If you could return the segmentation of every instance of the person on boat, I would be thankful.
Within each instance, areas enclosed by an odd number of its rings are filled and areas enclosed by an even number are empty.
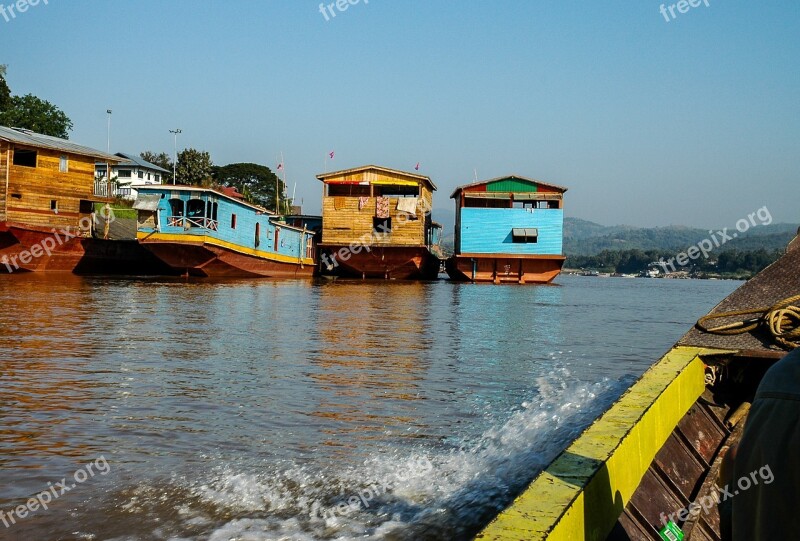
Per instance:
[[[726,459],[729,467],[722,474],[723,480],[721,516],[724,523],[726,516],[725,503],[730,504],[730,523],[723,525],[723,539],[755,541],[797,539],[800,531],[800,514],[797,510],[800,505],[800,347],[791,352],[767,371],[757,389],[739,445],[731,449]]]

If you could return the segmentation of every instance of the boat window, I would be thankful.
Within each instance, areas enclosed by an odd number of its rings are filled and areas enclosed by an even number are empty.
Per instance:
[[[274,251],[277,252],[279,247],[279,242],[280,228],[276,226],[275,230],[274,241]]]
[[[52,212],[58,213],[58,201],[56,200],[51,200],[50,203],[50,208]]]
[[[232,214],[231,217],[231,229],[236,229],[236,224],[237,218],[236,214]]]
[[[69,169],[68,164],[68,157],[64,155],[63,154],[60,158],[59,168],[59,172],[63,173],[67,173]]]
[[[464,206],[468,208],[509,208],[510,204],[510,199],[501,198],[466,197],[465,199]]]
[[[169,202],[171,211],[171,215],[175,217],[182,217],[184,214],[184,202],[180,199],[171,199]]]
[[[191,227],[205,227],[205,202],[200,199],[193,199],[188,201],[187,208],[188,225]]]
[[[328,196],[356,196],[361,197],[366,196],[370,196],[370,185],[346,184],[328,184]]]
[[[14,151],[13,156],[13,165],[17,166],[30,167],[35,168],[37,165],[37,158],[38,152],[31,150],[23,150],[19,149]]]
[[[377,235],[383,235],[391,233],[392,229],[392,222],[391,218],[383,218],[373,217],[373,232]]]
[[[260,223],[256,223],[255,228],[255,247],[259,247],[260,243]]]
[[[538,243],[538,228],[512,228],[512,239],[513,243]]]
[[[79,202],[79,213],[86,214],[91,214],[94,210],[94,204],[91,200],[87,200],[81,199]]]
[[[379,185],[375,187],[375,195],[385,197],[419,197],[419,186],[380,185]]]

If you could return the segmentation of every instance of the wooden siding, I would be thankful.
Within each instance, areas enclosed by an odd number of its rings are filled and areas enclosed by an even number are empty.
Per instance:
[[[398,173],[387,171],[372,169],[357,171],[325,179],[325,182],[329,184],[344,183],[363,183],[367,182],[371,184],[376,183],[387,183],[393,181],[400,183],[406,183],[410,181],[418,183],[422,182],[419,179]]]
[[[377,198],[369,197],[363,208],[359,211],[359,196],[326,196],[323,201],[323,227],[322,242],[326,244],[349,244],[353,242],[361,242],[372,237],[371,243],[377,245],[408,246],[422,246],[426,244],[425,228],[429,221],[420,209],[431,209],[432,193],[425,187],[421,185],[421,201],[417,208],[417,220],[398,218],[399,214],[397,210],[398,197],[389,197],[392,231],[390,235],[372,235]]]
[[[0,222],[6,221],[6,195],[7,189],[6,184],[8,168],[8,162],[7,164],[9,147],[8,143],[0,142]]]
[[[93,200],[95,158],[43,149],[30,149],[38,151],[36,168],[13,165],[13,150],[9,173],[8,194],[6,219],[11,222],[46,228],[57,227],[77,226],[81,218],[89,214],[79,214],[80,200]],[[68,172],[64,173],[60,172],[60,159],[62,155],[68,157]],[[51,209],[51,200],[57,200],[58,214]]]
[[[563,250],[563,209],[536,209],[532,211],[527,209],[460,208],[460,214],[457,253],[515,254],[548,255],[561,255]],[[538,243],[512,243],[512,228],[538,228]]]

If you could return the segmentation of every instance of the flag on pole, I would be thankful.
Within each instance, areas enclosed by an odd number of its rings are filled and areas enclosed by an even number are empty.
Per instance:
[[[329,154],[330,159],[334,159],[335,153],[334,151],[331,151]]]
[[[420,167],[420,163],[418,161],[415,167],[415,170],[418,171],[419,171]]]
[[[277,166],[277,170],[279,171],[283,169],[283,163],[279,163]]]

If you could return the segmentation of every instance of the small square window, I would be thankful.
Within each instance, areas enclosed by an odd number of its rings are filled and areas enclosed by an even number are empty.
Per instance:
[[[60,160],[59,171],[62,173],[67,173],[69,170],[69,164],[68,157],[64,155],[62,155],[61,157],[60,155]]]
[[[232,214],[231,219],[231,229],[236,229],[236,224],[237,218],[236,214]]]
[[[56,200],[51,200],[50,203],[50,208],[54,213],[58,213],[58,201]]]
[[[143,179],[144,177],[144,172],[140,170],[139,172],[138,170],[138,177],[139,179]]]
[[[512,228],[512,243],[538,243],[538,228]]]
[[[384,235],[392,233],[392,222],[391,218],[383,218],[373,217],[373,229],[375,233],[379,235]]]
[[[13,165],[18,166],[37,168],[37,158],[38,154],[37,151],[17,149],[18,150],[14,150],[13,157]]]

